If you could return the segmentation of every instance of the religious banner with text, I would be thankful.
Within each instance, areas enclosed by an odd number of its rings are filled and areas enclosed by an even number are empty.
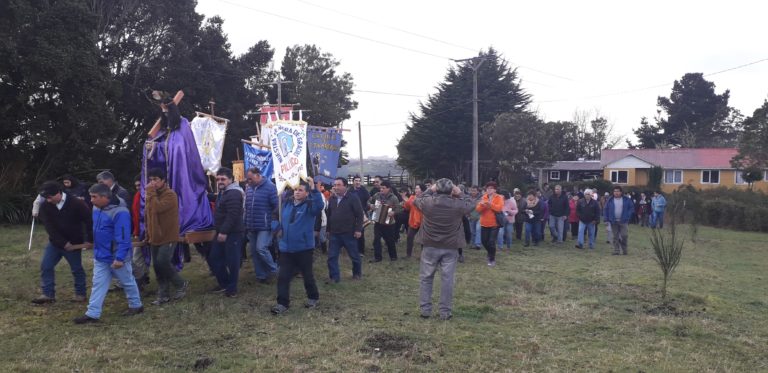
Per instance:
[[[272,154],[269,150],[260,148],[250,144],[243,143],[244,151],[244,159],[246,171],[254,167],[258,168],[261,172],[262,176],[270,180],[273,176],[273,163]]]
[[[339,156],[342,139],[342,135],[340,129],[309,126],[307,130],[308,142],[308,148],[310,159],[311,174],[316,181],[320,181],[327,184],[332,184],[333,180],[337,176]]]
[[[293,188],[298,187],[300,180],[307,177],[306,159],[307,151],[307,141],[306,122],[300,121],[274,121],[271,127],[270,149],[272,153],[275,183],[278,189],[278,193],[282,193],[286,186]]]

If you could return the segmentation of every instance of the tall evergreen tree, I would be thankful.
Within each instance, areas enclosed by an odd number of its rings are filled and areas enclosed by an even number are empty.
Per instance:
[[[472,93],[473,71],[467,64],[448,69],[443,82],[438,84],[437,93],[430,95],[426,101],[420,104],[420,113],[412,113],[407,131],[398,143],[398,164],[417,176],[451,177],[457,179],[463,179],[468,169],[465,163],[472,160]],[[530,96],[521,88],[517,71],[491,47],[487,52],[481,52],[478,56],[488,58],[478,71],[478,108],[480,132],[500,113],[519,113],[524,111],[530,102]],[[481,135],[479,147],[480,159],[488,160],[492,158],[487,141]]]
[[[715,91],[715,84],[705,79],[702,73],[687,73],[679,80],[675,81],[669,97],[658,97],[657,104],[661,115],[656,119],[656,125],[651,125],[646,121],[641,122],[641,126],[634,131],[640,142],[640,147],[649,148],[667,145],[687,147],[723,147],[734,146],[737,138],[739,127],[739,113],[728,106],[729,94],[728,90],[719,95]]]
[[[755,110],[751,117],[746,118],[743,123],[743,131],[739,140],[739,152],[732,162],[736,168],[743,169],[751,168],[764,170],[768,168],[768,100],[766,100],[761,107]]]

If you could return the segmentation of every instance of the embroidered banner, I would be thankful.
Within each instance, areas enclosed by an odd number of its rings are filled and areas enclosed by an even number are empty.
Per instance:
[[[256,167],[261,171],[261,175],[270,180],[273,176],[273,160],[272,153],[268,150],[259,148],[243,142],[245,167],[246,171],[252,167]]]
[[[342,135],[340,130],[333,128],[328,128],[309,126],[307,130],[308,142],[308,148],[310,156],[311,168],[311,174],[316,181],[320,181],[324,183],[331,184],[337,175],[339,155],[341,146]]]
[[[277,121],[272,123],[271,129],[270,148],[272,154],[273,162],[275,183],[278,189],[278,193],[282,193],[286,186],[293,188],[298,187],[301,179],[307,177],[306,159],[307,151],[307,143],[306,122],[298,121]]]
[[[221,166],[221,162],[227,126],[227,122],[221,123],[209,117],[195,117],[190,124],[202,165],[206,172],[213,175]]]

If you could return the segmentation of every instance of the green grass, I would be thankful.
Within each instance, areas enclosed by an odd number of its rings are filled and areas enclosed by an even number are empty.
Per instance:
[[[517,242],[512,253],[499,254],[497,268],[486,268],[484,251],[467,250],[467,262],[458,266],[453,321],[418,318],[418,260],[364,264],[364,281],[352,282],[349,261],[342,256],[343,280],[339,285],[323,285],[327,273],[324,256],[318,255],[315,268],[322,298],[318,310],[303,310],[304,290],[299,279],[291,285],[294,306],[284,317],[268,314],[276,293],[275,285],[255,284],[250,262],[242,267],[240,296],[234,300],[204,292],[215,284],[198,255],[182,274],[191,281],[192,293],[182,301],[159,307],[147,305],[145,314],[129,319],[118,315],[127,306],[123,294],[109,294],[101,324],[76,326],[70,320],[82,314],[86,306],[67,302],[72,295],[72,278],[65,260],[57,268],[57,303],[39,308],[28,303],[38,293],[39,261],[46,238],[42,232],[36,236],[33,251],[27,252],[28,227],[0,227],[0,347],[3,371],[249,371],[260,372],[283,371],[307,372],[320,371],[368,372],[409,371],[462,372],[545,371],[743,372],[768,371],[768,235],[700,228],[695,246],[688,241],[681,264],[670,280],[670,307],[660,308],[660,272],[652,257],[647,232],[633,226],[630,232],[630,256],[615,257],[604,242],[593,252],[579,252],[570,243],[561,247],[546,244],[534,250],[522,250]],[[83,256],[90,283],[91,253]],[[145,304],[153,299],[147,294]]]

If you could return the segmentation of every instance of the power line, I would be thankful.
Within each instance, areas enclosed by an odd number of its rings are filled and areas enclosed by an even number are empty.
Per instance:
[[[375,94],[399,96],[412,97],[423,98],[428,96],[426,95],[419,95],[411,94],[399,93],[387,92],[377,91],[365,90],[355,89],[354,92],[367,93]]]
[[[288,20],[302,24],[329,31],[379,44],[408,51],[415,53],[437,58],[450,60],[449,57],[439,55],[387,42],[382,41],[348,32],[308,22],[268,11],[247,6],[225,0],[218,0],[218,1],[253,11]]]
[[[463,102],[441,111],[433,113],[429,113],[430,116],[434,116],[442,114],[462,107],[473,102],[473,100],[468,100],[470,101]],[[393,122],[373,124],[366,125],[362,125],[362,127],[369,127],[386,126],[398,124],[407,124],[408,121],[400,121],[398,122]]]
[[[410,31],[383,23],[334,9],[309,2],[305,0],[295,0],[301,3],[314,7],[366,22],[382,27],[394,30],[403,33],[442,44],[458,48],[474,52],[478,52],[477,48],[472,48],[454,43],[439,39],[426,35]],[[531,71],[569,81],[573,81],[573,79],[556,74],[537,69],[524,65],[519,64],[509,61],[510,63]]]
[[[547,100],[537,100],[534,102],[545,103],[569,101],[589,99],[599,98],[622,95],[626,94],[639,92],[669,86],[674,84],[674,82],[668,82],[655,85],[634,89],[602,94],[575,98],[570,98]],[[768,61],[768,58],[763,58],[758,60],[710,73],[703,74],[703,77],[707,77],[731,71],[747,67],[763,62]]]

